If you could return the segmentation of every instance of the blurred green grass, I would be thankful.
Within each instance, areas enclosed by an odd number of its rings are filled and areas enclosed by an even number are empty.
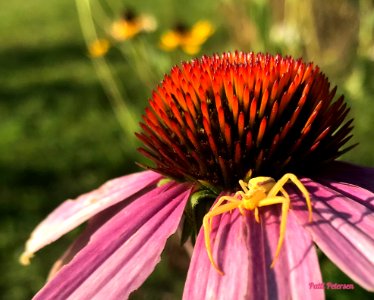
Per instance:
[[[28,2],[15,0],[0,5],[0,37],[3,42],[0,48],[0,114],[1,118],[0,135],[0,270],[0,299],[30,299],[43,284],[52,264],[78,232],[72,233],[38,253],[29,267],[23,267],[18,264],[18,258],[31,231],[49,212],[65,199],[72,198],[99,185],[108,179],[128,173],[137,169],[133,161],[141,159],[133,149],[128,149],[126,139],[99,82],[89,58],[82,36],[74,2],[58,0]],[[316,50],[307,43],[295,50],[275,43],[268,34],[271,26],[270,19],[281,18],[281,10],[272,9],[269,4],[281,6],[273,1],[224,1],[200,0],[181,5],[179,1],[169,0],[159,1],[109,1],[110,8],[120,13],[127,4],[140,11],[154,14],[158,19],[161,32],[179,21],[191,24],[202,18],[209,19],[218,27],[215,34],[207,43],[203,52],[207,54],[235,49],[291,53],[316,62],[339,87],[339,92],[346,95],[356,121],[355,140],[362,144],[345,156],[346,160],[370,166],[374,165],[373,123],[374,107],[371,101],[374,93],[373,70],[373,58],[358,51],[358,30],[343,36],[341,30],[346,30],[338,16],[335,24],[323,23],[317,33],[320,48]],[[187,266],[177,266],[171,257],[164,256],[163,262],[141,290],[135,294],[134,299],[176,299],[180,297]],[[115,52],[108,54],[116,73],[125,85],[127,98],[139,118],[150,92],[134,69],[133,65]],[[157,49],[149,49],[158,62],[160,72],[151,83],[152,87],[172,65],[190,57],[182,53],[163,54]],[[322,258],[325,282],[352,282],[326,259]],[[355,291],[326,291],[328,299],[370,298],[369,294],[355,285]],[[342,10],[352,7],[353,15],[347,13],[347,18],[360,18],[356,1],[345,0]],[[331,12],[322,1],[316,1],[323,7],[315,11],[316,25],[322,9]],[[156,44],[159,34],[155,32],[145,42]],[[249,14],[235,18],[242,6],[247,9]],[[241,35],[236,27],[238,21],[244,21],[240,28],[244,29]],[[174,244],[170,243],[168,252],[175,253]],[[338,5],[336,0],[327,5]],[[181,262],[186,261],[181,252]],[[252,30],[257,30],[257,34],[251,35]],[[136,43],[144,42],[140,39]]]
[[[107,179],[127,173],[135,169],[134,154],[125,148],[122,133],[107,101],[86,53],[79,26],[74,2],[62,1],[37,1],[27,2],[17,1],[3,3],[0,12],[0,35],[3,42],[0,51],[0,113],[1,117],[0,136],[0,186],[0,246],[1,250],[0,265],[0,294],[2,299],[29,299],[42,286],[52,262],[61,254],[60,249],[69,243],[69,238],[63,240],[57,245],[41,253],[28,268],[18,265],[18,257],[32,229],[55,207],[65,199],[75,197],[83,192],[96,187]]]

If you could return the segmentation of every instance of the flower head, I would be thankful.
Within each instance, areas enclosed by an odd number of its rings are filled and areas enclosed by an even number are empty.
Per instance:
[[[334,100],[336,88],[332,89],[328,80],[318,67],[292,58],[250,53],[228,53],[221,56],[204,57],[178,67],[174,67],[154,93],[141,125],[143,130],[138,136],[145,145],[140,151],[155,162],[154,170],[178,180],[193,181],[204,181],[221,188],[235,190],[240,179],[244,179],[250,170],[255,175],[278,177],[287,172],[294,172],[304,175],[318,168],[323,164],[334,159],[352,147],[340,149],[350,138],[352,120],[344,121],[349,111],[342,96]]]
[[[96,190],[64,203],[36,228],[27,244],[22,259],[25,263],[38,250],[88,219],[88,227],[60,260],[57,274],[35,297],[41,299],[54,297],[88,299],[94,296],[114,299],[126,297],[140,286],[156,265],[167,238],[174,232],[184,214],[184,230],[196,240],[184,292],[184,299],[230,299],[297,298],[324,299],[323,290],[311,290],[308,284],[322,282],[316,251],[313,242],[335,263],[354,280],[367,289],[374,290],[373,232],[374,226],[374,170],[334,161],[337,156],[353,147],[343,147],[350,137],[352,120],[344,121],[349,111],[342,96],[334,100],[336,88],[331,89],[327,79],[316,66],[286,57],[237,52],[202,58],[174,67],[155,91],[145,112],[138,137],[145,145],[139,150],[152,161],[148,170],[112,180]],[[164,177],[170,178],[167,183],[159,184]]]
[[[193,55],[199,52],[201,47],[209,37],[213,34],[214,30],[213,25],[208,21],[204,20],[196,23],[189,29],[185,25],[181,24],[177,24],[173,30],[168,31],[162,35],[161,40],[161,48],[167,51],[172,51],[179,47],[188,54]]]
[[[142,14],[144,15],[137,15],[131,10],[126,10],[120,19],[112,24],[111,30],[111,34],[113,38],[119,41],[122,41],[130,39],[142,32],[150,32],[154,31],[157,27],[157,23],[154,17],[150,15]]]

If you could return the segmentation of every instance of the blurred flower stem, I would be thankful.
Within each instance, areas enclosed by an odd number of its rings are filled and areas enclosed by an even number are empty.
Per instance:
[[[318,37],[316,21],[315,16],[312,12],[313,10],[313,2],[310,0],[303,1],[291,0],[284,0],[284,18],[283,22],[291,28],[295,28],[299,31],[300,35],[303,39],[304,50],[306,57],[315,58],[322,54],[320,54],[320,42]],[[297,55],[303,54],[302,49],[298,49]]]
[[[107,95],[114,112],[124,132],[128,142],[132,144],[135,142],[133,134],[137,127],[137,123],[136,118],[134,118],[130,107],[126,103],[124,95],[124,91],[119,89],[119,86],[114,77],[110,67],[104,55],[92,59],[94,67],[98,75],[100,81]],[[93,21],[90,3],[90,0],[76,0],[77,11],[84,39],[87,46],[98,38],[95,26]]]
[[[162,74],[162,72],[159,67],[158,69],[155,65],[149,58],[149,54],[147,52],[151,51],[140,37],[136,40],[131,43],[127,43],[126,46],[122,45],[117,47],[121,53],[126,59],[130,66],[137,74],[140,80],[149,90],[151,92],[154,85],[158,80]]]

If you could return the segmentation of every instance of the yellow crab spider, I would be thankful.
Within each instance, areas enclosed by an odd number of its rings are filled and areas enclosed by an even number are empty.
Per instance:
[[[271,266],[273,267],[281,249],[285,234],[287,218],[290,205],[290,199],[288,193],[283,189],[284,185],[290,181],[299,189],[305,198],[309,214],[309,221],[312,222],[312,209],[311,202],[308,191],[298,178],[294,174],[288,173],[276,182],[272,177],[257,177],[249,179],[247,184],[242,180],[238,181],[243,191],[236,192],[234,196],[223,196],[216,202],[208,213],[204,216],[203,221],[205,244],[209,259],[215,269],[222,275],[224,274],[213,259],[210,239],[210,235],[212,227],[212,219],[216,216],[235,209],[239,209],[239,212],[244,216],[246,210],[254,211],[255,220],[259,223],[260,221],[258,208],[275,204],[282,204],[282,212],[280,226],[280,235],[274,257]],[[248,177],[252,176],[250,172]]]

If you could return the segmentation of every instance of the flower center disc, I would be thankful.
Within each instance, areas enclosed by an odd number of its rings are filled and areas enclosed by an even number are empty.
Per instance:
[[[295,172],[303,174],[321,164],[334,159],[354,146],[340,150],[351,137],[352,120],[344,121],[349,111],[342,95],[335,101],[336,87],[330,90],[330,83],[324,74],[312,63],[307,64],[300,60],[276,55],[236,52],[203,57],[174,67],[153,93],[141,124],[142,131],[136,135],[145,145],[138,150],[151,160],[154,164],[145,166],[176,180],[189,181],[202,180],[222,189],[234,189],[251,169],[253,176],[267,176],[275,178],[287,172]]]

